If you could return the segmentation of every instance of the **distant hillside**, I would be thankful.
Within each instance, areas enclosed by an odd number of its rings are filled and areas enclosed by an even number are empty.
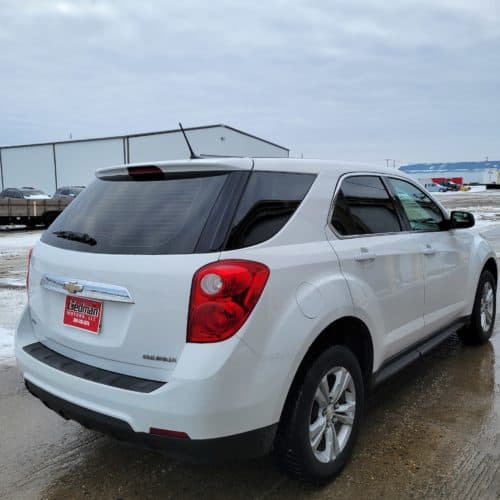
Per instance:
[[[400,167],[401,170],[408,173],[430,172],[463,171],[485,170],[490,169],[500,169],[500,160],[496,161],[463,162],[433,163],[424,163],[404,165]]]

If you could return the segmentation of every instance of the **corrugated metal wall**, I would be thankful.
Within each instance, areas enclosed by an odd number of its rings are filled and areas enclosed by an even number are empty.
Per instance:
[[[53,193],[56,185],[55,180],[55,174],[52,145],[44,145],[42,146],[31,146],[2,149],[1,153],[3,185],[6,187],[16,187],[29,186],[38,187],[49,193]]]
[[[124,150],[124,139],[109,139],[107,140],[89,141],[74,143],[64,143],[55,145],[55,155],[56,161],[58,186],[71,185],[88,185],[89,179],[93,178],[96,169],[107,165],[115,165],[125,163]]]
[[[30,186],[42,189],[49,194],[53,194],[57,187],[68,185],[86,185],[93,179],[95,170],[99,168],[127,163],[149,162],[188,158],[189,152],[180,130],[116,137],[29,145],[0,147],[0,176],[1,188]],[[185,129],[191,144],[197,154],[228,156],[271,157],[288,157],[289,150],[285,148],[225,125],[214,125]]]

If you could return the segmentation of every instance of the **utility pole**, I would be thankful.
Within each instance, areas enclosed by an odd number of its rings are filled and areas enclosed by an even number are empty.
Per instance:
[[[386,163],[386,167],[389,168],[389,161],[392,159],[387,158],[386,160],[385,158]]]

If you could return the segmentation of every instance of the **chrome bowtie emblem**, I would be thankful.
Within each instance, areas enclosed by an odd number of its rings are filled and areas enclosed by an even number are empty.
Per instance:
[[[70,293],[75,294],[80,292],[84,289],[83,285],[77,283],[77,282],[72,281],[70,282],[65,282],[63,286]]]

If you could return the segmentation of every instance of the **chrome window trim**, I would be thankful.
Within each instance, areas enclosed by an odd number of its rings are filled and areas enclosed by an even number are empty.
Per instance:
[[[91,299],[113,301],[127,303],[135,303],[130,293],[125,287],[90,281],[70,278],[63,276],[52,274],[44,274],[41,279],[40,284],[45,289],[66,295],[73,295]],[[75,293],[71,293],[64,285],[75,285],[83,288]]]
[[[337,180],[333,197],[331,202],[327,218],[327,227],[332,231],[336,238],[341,240],[346,239],[364,238],[369,237],[399,235],[405,235],[419,233],[435,233],[441,231],[429,230],[403,230],[396,232],[372,233],[353,235],[340,235],[331,223],[333,213],[339,190],[344,180],[351,177],[367,176],[378,177],[383,183],[383,179],[388,179],[393,178],[407,182],[426,194],[436,205],[442,214],[445,220],[449,219],[448,214],[444,211],[442,206],[426,191],[417,185],[412,179],[392,173],[385,173],[374,171],[358,171],[342,174]],[[392,200],[392,193],[388,193],[391,198]],[[387,189],[384,183],[384,187]]]

